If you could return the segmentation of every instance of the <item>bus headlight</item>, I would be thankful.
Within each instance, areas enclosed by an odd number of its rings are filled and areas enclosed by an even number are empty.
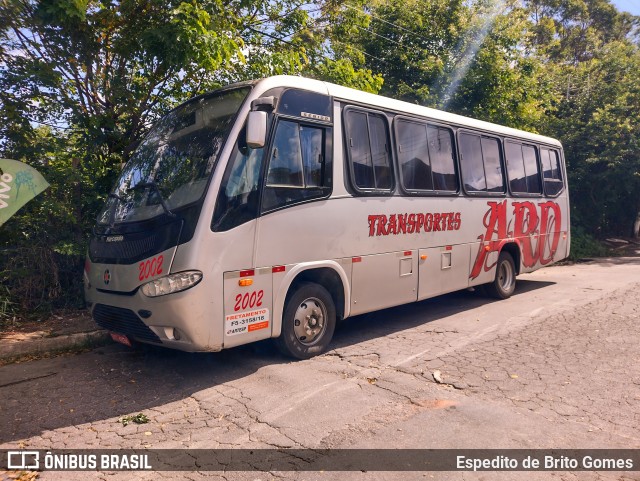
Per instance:
[[[144,295],[151,297],[156,297],[186,290],[198,284],[201,280],[203,276],[202,272],[198,271],[185,271],[156,279],[143,285],[141,289]]]

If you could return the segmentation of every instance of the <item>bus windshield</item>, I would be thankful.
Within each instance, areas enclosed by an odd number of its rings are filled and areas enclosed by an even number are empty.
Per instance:
[[[226,133],[249,90],[248,86],[224,91],[192,101],[177,108],[158,122],[140,144],[121,173],[114,190],[110,195],[103,210],[98,217],[98,224],[108,224],[146,220],[197,201],[202,197]]]

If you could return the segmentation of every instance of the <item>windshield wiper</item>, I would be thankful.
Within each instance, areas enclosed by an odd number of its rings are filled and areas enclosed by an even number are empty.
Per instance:
[[[171,211],[168,207],[163,196],[162,195],[155,181],[150,181],[146,182],[142,182],[138,183],[133,187],[127,190],[130,191],[143,190],[149,188],[153,190],[157,193],[161,205],[166,214],[171,217],[176,217],[176,214]]]

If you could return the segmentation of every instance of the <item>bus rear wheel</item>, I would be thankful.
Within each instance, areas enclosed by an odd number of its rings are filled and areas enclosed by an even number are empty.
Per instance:
[[[308,359],[325,351],[331,340],[335,329],[336,319],[336,312],[332,297],[323,286],[313,283],[304,283],[299,285],[287,300],[283,314],[281,335],[276,339],[276,345],[283,354],[298,359]]]
[[[491,296],[500,299],[506,299],[512,296],[515,289],[516,281],[516,275],[515,264],[511,255],[507,252],[501,252],[496,265],[496,273],[494,281],[485,286],[487,293]]]

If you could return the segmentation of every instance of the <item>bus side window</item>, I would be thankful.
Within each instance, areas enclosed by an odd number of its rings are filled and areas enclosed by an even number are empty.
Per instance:
[[[505,189],[502,171],[501,159],[499,142],[497,139],[493,138],[482,137],[482,151],[486,180],[487,192],[504,193]]]
[[[406,190],[418,191],[432,191],[433,187],[431,162],[429,156],[427,132],[426,124],[402,120],[397,123],[398,155],[398,162],[400,166],[400,178],[402,185]]]
[[[216,203],[211,227],[213,231],[218,232],[226,231],[256,218],[258,213],[260,182],[263,153],[264,149],[251,149],[245,143],[246,133],[244,129],[239,134],[238,141],[234,149],[224,174]]]
[[[527,186],[522,149],[521,144],[508,141],[505,144],[505,151],[510,188],[512,193],[527,193]]]
[[[355,190],[366,192],[380,192],[391,193],[393,186],[393,171],[391,165],[391,151],[389,141],[388,129],[386,119],[380,114],[360,111],[349,108],[345,113],[346,127],[346,142],[349,158],[351,183]]]
[[[507,163],[507,168],[511,192],[517,194],[541,194],[540,176],[535,147],[530,145],[522,144],[510,141],[505,141],[505,152]]]
[[[524,145],[522,146],[527,186],[528,192],[532,194],[541,194],[542,192],[539,166],[537,161],[536,148],[530,145]]]
[[[329,149],[325,147],[330,136],[330,129],[320,126],[303,124],[288,120],[279,120],[271,149],[262,204],[262,212],[273,210],[288,205],[316,198],[326,197],[331,191],[331,166]]]
[[[452,131],[446,128],[428,125],[428,139],[433,179],[434,190],[444,192],[454,192],[458,190],[458,183],[455,168],[455,162],[453,150],[453,135]]]
[[[458,184],[455,167],[453,134],[450,129],[412,120],[398,119],[396,123],[397,155],[400,172],[401,185],[405,190],[415,194],[428,195],[435,193],[455,193],[458,189]]]
[[[561,173],[560,161],[558,153],[556,150],[550,150],[542,147],[541,154],[544,177],[544,191],[547,196],[557,196],[563,189],[563,183]]]
[[[461,159],[461,164],[463,181],[466,190],[473,193],[477,192],[504,193],[505,191],[500,151],[500,142],[495,138],[482,136],[474,134],[460,133],[459,140]]]
[[[482,159],[481,140],[480,136],[461,133],[459,139],[459,145],[461,157],[461,164],[463,181],[466,190],[474,192],[479,191],[486,191],[486,183]]]

